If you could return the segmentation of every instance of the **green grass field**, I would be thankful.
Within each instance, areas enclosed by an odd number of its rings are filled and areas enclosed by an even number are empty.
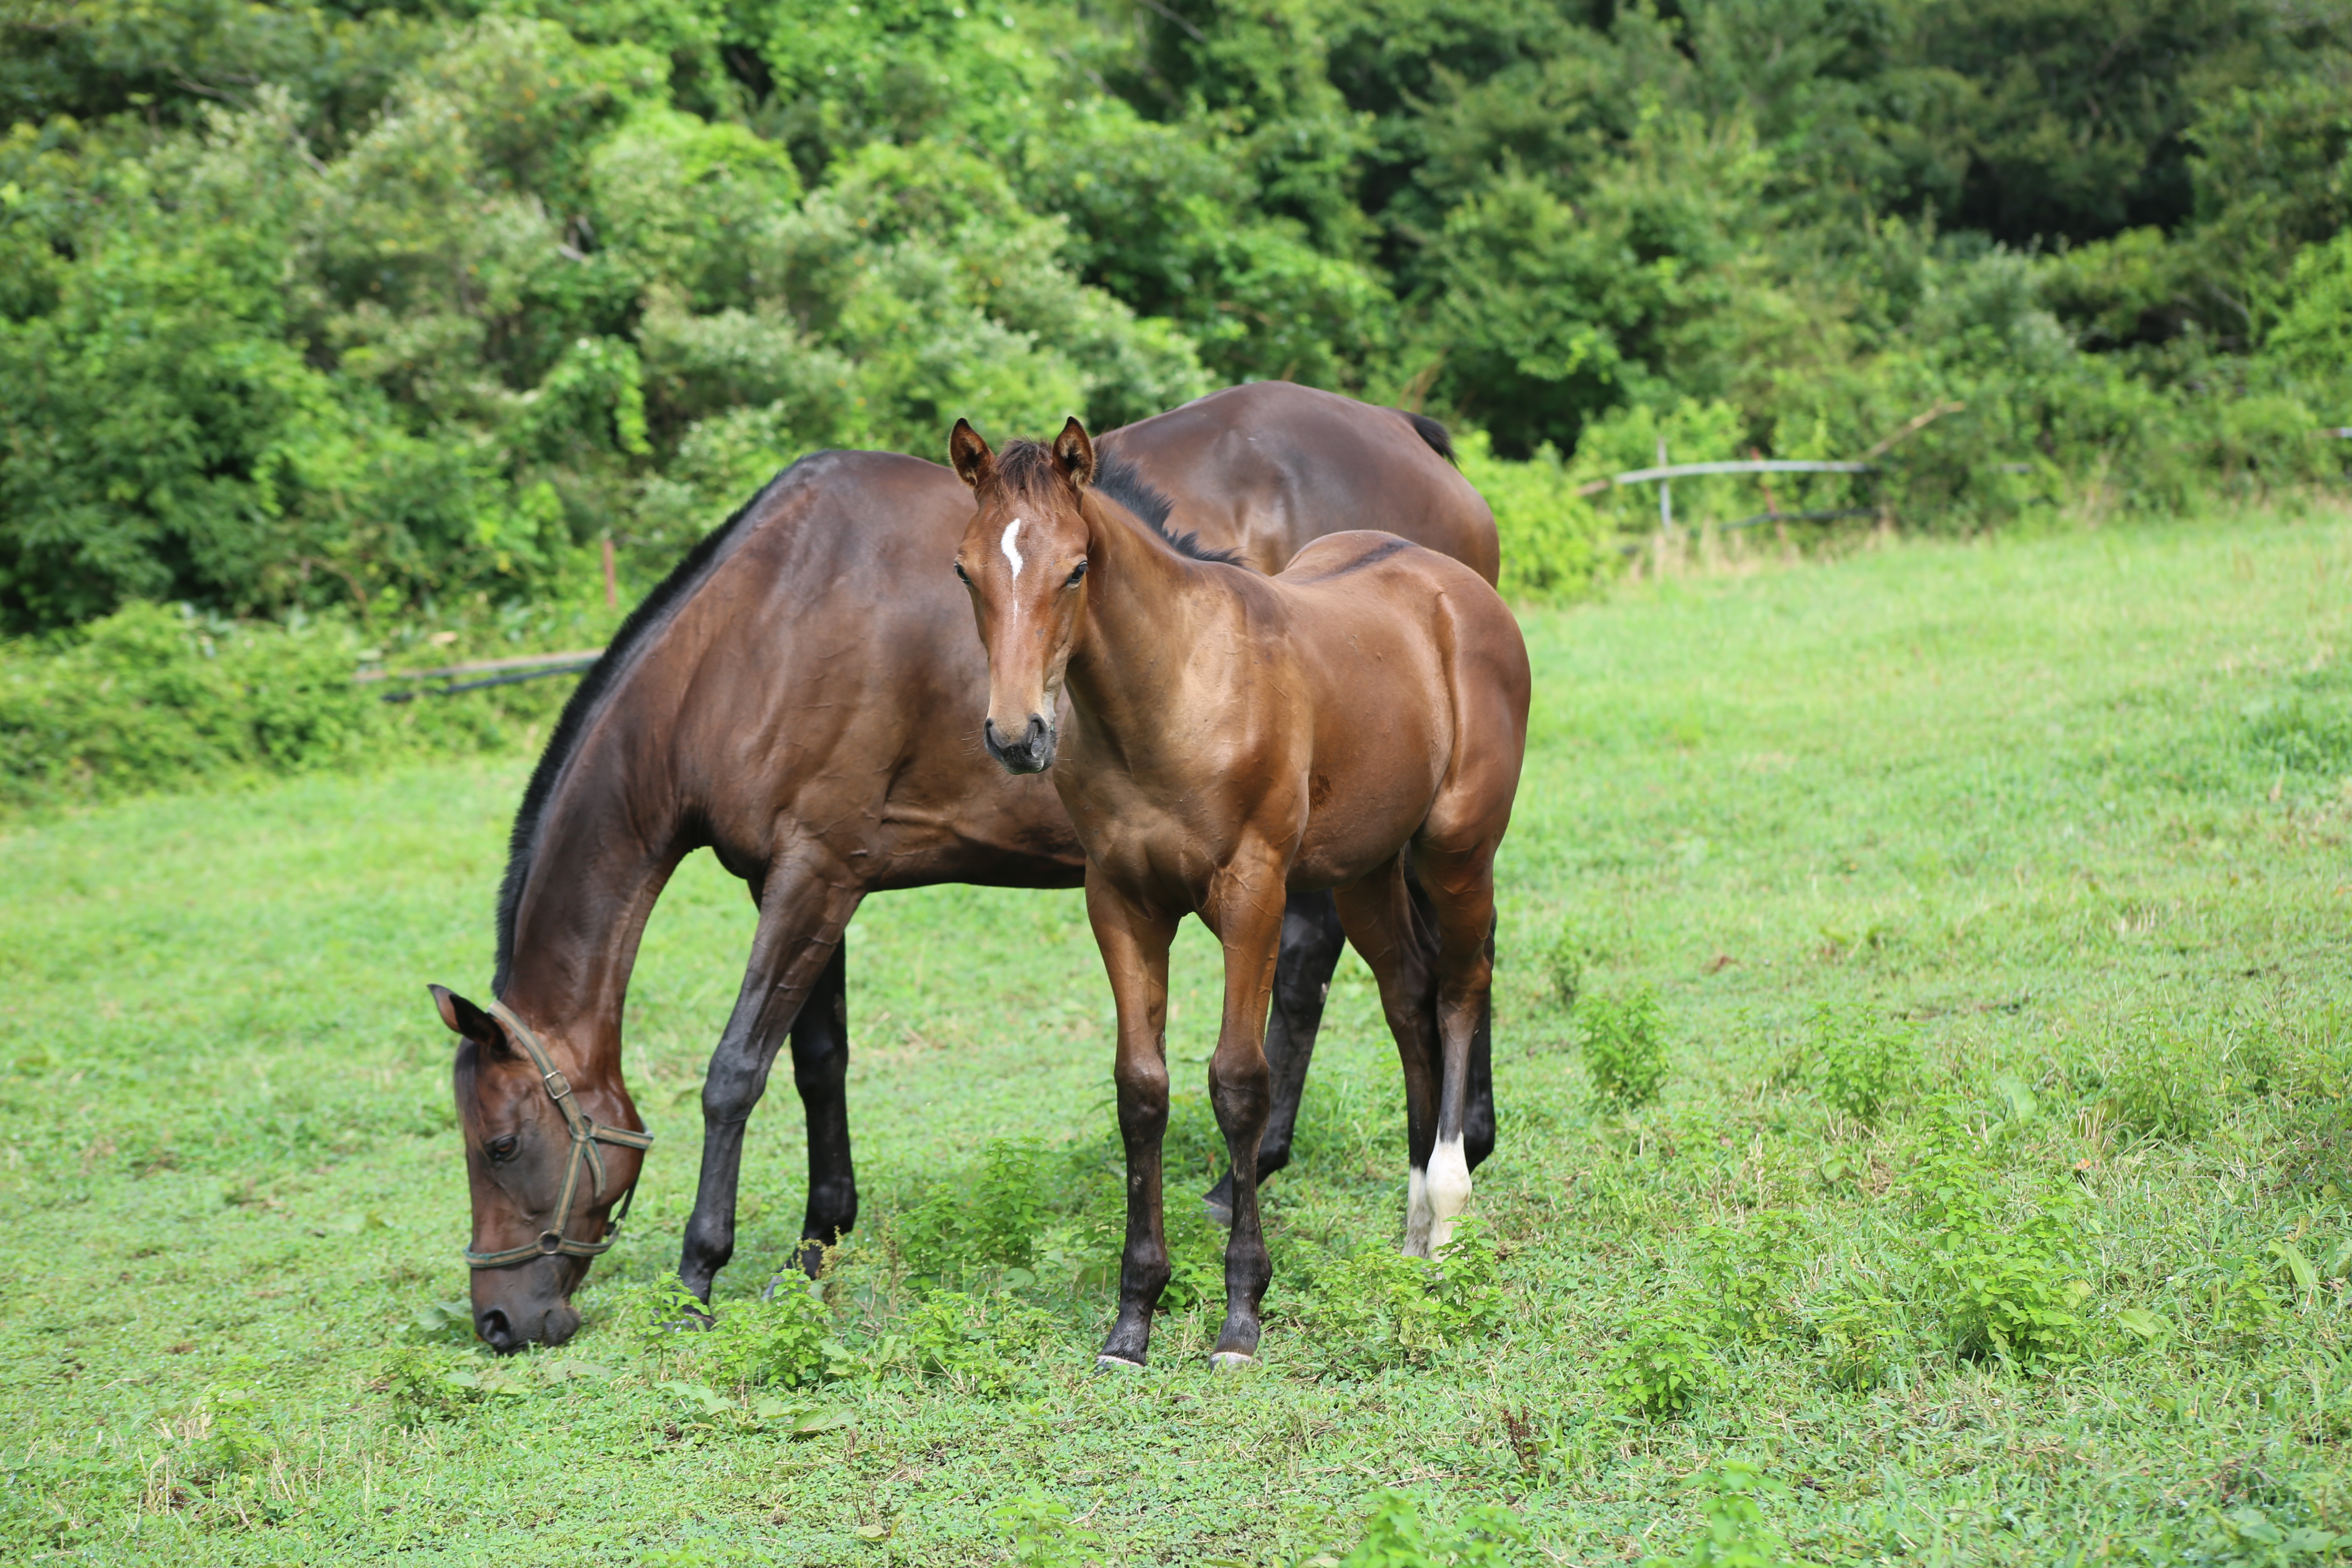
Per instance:
[[[1780,1485],[1760,1505],[1792,1561],[1967,1563],[2340,1561],[2352,1547],[2344,1295],[2352,1263],[2352,979],[2342,933],[2352,892],[2352,525],[2333,515],[1966,546],[1899,545],[1840,561],[1632,587],[1603,605],[1528,619],[1538,683],[1531,753],[1506,861],[1495,1067],[1503,1139],[1474,1200],[1484,1235],[1437,1283],[1386,1260],[1402,1227],[1402,1092],[1361,964],[1342,967],[1293,1166],[1266,1189],[1276,1270],[1260,1372],[1212,1377],[1216,1239],[1196,1213],[1216,1144],[1203,1089],[1217,974],[1196,926],[1178,953],[1170,1192],[1181,1279],[1207,1296],[1162,1318],[1147,1373],[1097,1376],[1118,1194],[1106,991],[1076,897],[942,889],[871,900],[852,930],[853,1119],[866,1206],[821,1308],[757,1299],[799,1225],[803,1138],[788,1083],[753,1123],[746,1224],[712,1335],[649,1327],[692,1191],[700,1062],[732,1001],[752,911],[706,856],[685,867],[652,921],[630,1003],[629,1074],[657,1142],[627,1238],[591,1275],[582,1335],[561,1351],[493,1364],[433,1310],[464,1294],[465,1187],[428,980],[485,994],[495,880],[525,758],[136,803],[0,830],[1,1549],[14,1561],[942,1563],[1591,1563],[1687,1555],[1710,1492],[1684,1478],[1739,1458]],[[1640,1086],[1657,1047],[1667,1070],[1647,1102],[1597,1099],[1599,1083]]]

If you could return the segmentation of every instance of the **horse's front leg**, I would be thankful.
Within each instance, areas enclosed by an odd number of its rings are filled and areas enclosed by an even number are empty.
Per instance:
[[[1233,1179],[1233,1222],[1225,1254],[1227,1316],[1211,1359],[1213,1367],[1243,1365],[1254,1362],[1260,1336],[1260,1306],[1272,1270],[1263,1237],[1258,1196],[1258,1158],[1271,1102],[1271,1081],[1263,1039],[1276,964],[1284,911],[1283,866],[1267,856],[1255,863],[1229,866],[1218,876],[1202,915],[1219,938],[1224,954],[1224,1000],[1218,1044],[1210,1064],[1211,1100],[1227,1147]]]
[[[780,868],[764,880],[760,923],[738,1001],[709,1063],[702,1093],[705,1136],[695,1204],[682,1242],[679,1279],[696,1298],[707,1300],[714,1277],[732,1257],[741,1154],[749,1118],[762,1096],[777,1052],[838,952],[844,931],[858,902],[858,891],[845,880],[823,878],[804,865]],[[845,1110],[840,1121],[842,1159],[847,1160]],[[817,1139],[812,1135],[812,1174],[815,1174]]]
[[[1170,1276],[1161,1205],[1162,1147],[1170,1099],[1164,1040],[1169,952],[1177,923],[1132,903],[1090,869],[1086,888],[1088,915],[1115,997],[1118,1034],[1114,1075],[1127,1173],[1127,1221],[1117,1319],[1097,1362],[1102,1367],[1140,1366],[1146,1363],[1153,1312]]]

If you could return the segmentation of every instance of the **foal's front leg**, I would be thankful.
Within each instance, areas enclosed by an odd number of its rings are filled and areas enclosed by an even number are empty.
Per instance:
[[[1168,1117],[1169,1083],[1164,1053],[1168,961],[1177,922],[1136,906],[1090,870],[1086,887],[1088,915],[1114,994],[1118,1026],[1114,1075],[1127,1169],[1127,1220],[1118,1316],[1097,1363],[1104,1368],[1142,1366],[1146,1361],[1153,1313],[1170,1275],[1161,1210],[1162,1140]]]
[[[1233,1222],[1225,1254],[1227,1316],[1211,1360],[1213,1367],[1242,1366],[1254,1361],[1260,1336],[1259,1310],[1272,1271],[1262,1234],[1257,1186],[1260,1146],[1269,1115],[1272,1082],[1262,1041],[1277,960],[1285,902],[1282,870],[1278,862],[1230,866],[1217,877],[1203,918],[1218,936],[1223,951],[1226,986],[1219,1041],[1210,1067],[1211,1100],[1226,1142],[1231,1170]]]

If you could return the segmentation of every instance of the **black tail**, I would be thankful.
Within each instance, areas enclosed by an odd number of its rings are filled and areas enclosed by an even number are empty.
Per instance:
[[[1458,460],[1450,434],[1443,424],[1434,419],[1416,412],[1399,411],[1411,422],[1416,432],[1427,446],[1448,463],[1458,467]]]

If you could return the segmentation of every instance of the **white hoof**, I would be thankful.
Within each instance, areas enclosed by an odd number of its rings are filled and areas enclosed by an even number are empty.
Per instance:
[[[1144,1370],[1144,1363],[1102,1352],[1097,1356],[1096,1365],[1097,1372],[1124,1373]]]
[[[1237,1352],[1214,1352],[1209,1359],[1212,1371],[1217,1373],[1233,1372],[1255,1367],[1259,1363],[1254,1355]]]

